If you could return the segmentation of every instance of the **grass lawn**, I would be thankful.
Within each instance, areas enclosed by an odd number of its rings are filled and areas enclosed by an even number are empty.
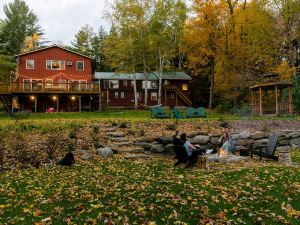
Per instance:
[[[211,164],[211,170],[207,172],[196,169],[172,168],[173,160],[169,158],[156,158],[144,161],[129,161],[116,157],[112,159],[81,163],[79,163],[71,167],[58,167],[20,171],[13,171],[0,174],[0,224],[121,224],[222,224],[226,221],[235,224],[299,224],[300,212],[300,169],[295,167],[280,166],[274,163],[261,163],[257,161],[233,165]],[[299,160],[299,152],[293,154],[293,160]]]
[[[131,119],[136,119],[141,120],[148,119],[155,120],[150,118],[150,110],[139,110],[117,109],[112,109],[101,112],[80,112],[82,113],[77,112],[59,113],[31,113],[28,119],[22,119],[25,120],[31,120],[54,119],[98,119],[105,118],[110,119],[108,118],[126,119],[124,118]],[[271,117],[267,116],[263,117],[254,116],[256,117],[248,116],[243,116],[228,114],[223,114],[207,110],[207,118],[195,118],[201,120],[241,120],[239,119],[246,120],[268,120],[273,119],[271,120],[294,119],[299,119],[299,116],[287,117]],[[0,115],[0,120],[14,120],[6,113],[2,112]],[[171,113],[170,109],[168,113]],[[191,118],[186,120],[192,120]]]

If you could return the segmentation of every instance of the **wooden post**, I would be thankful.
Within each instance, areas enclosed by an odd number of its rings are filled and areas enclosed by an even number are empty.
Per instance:
[[[166,107],[167,105],[167,100],[166,95],[166,91],[165,89],[165,94],[164,99],[165,97],[164,101]]]
[[[292,114],[293,114],[293,109],[292,100],[291,85],[289,85],[288,88],[289,102],[289,113]]]
[[[99,97],[99,112],[103,111],[102,110],[102,98],[100,97],[102,97],[100,92]]]
[[[177,102],[178,104],[177,99],[177,92],[175,98],[176,104],[175,104],[177,107]]]
[[[276,116],[277,116],[279,112],[278,103],[278,89],[276,84],[275,87],[275,94],[276,108]]]
[[[109,90],[107,90],[107,108],[109,105]]]
[[[36,95],[34,99],[35,101],[35,113],[37,113],[37,97]]]
[[[81,109],[81,104],[82,106],[81,101],[81,96],[78,97],[79,105],[79,112],[83,111]]]
[[[262,89],[263,88],[259,87],[259,101],[260,115],[261,117],[263,115],[263,111],[262,98]]]
[[[57,102],[56,106],[57,108],[57,112],[59,112],[59,108],[58,110],[59,106],[59,99],[58,96],[56,100],[57,100],[56,104]]]
[[[13,115],[14,111],[14,95],[12,95],[11,100],[11,112]]]

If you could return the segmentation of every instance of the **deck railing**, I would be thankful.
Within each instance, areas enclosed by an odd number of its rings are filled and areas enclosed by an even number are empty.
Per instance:
[[[100,93],[101,91],[100,87],[98,83],[79,83],[75,82],[61,83],[36,82],[13,82],[11,83],[0,83],[0,92],[3,93],[58,93]]]
[[[291,114],[290,110],[291,110],[292,103],[290,102],[278,102],[278,115]],[[276,114],[276,104],[270,104],[272,103],[266,104],[268,103],[263,103],[262,106],[262,113],[263,115],[272,114]],[[258,104],[252,104],[252,114],[255,115],[260,115],[260,105]]]

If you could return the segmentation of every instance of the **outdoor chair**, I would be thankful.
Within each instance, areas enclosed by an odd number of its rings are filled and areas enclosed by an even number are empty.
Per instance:
[[[196,108],[190,107],[189,106],[186,110],[186,117],[189,118],[205,117],[206,117],[206,115],[205,108],[201,107]]]
[[[165,109],[162,107],[151,107],[151,117],[154,118],[169,118],[171,117],[166,111],[165,113]]]
[[[178,108],[176,107],[174,107],[172,111],[172,114],[174,118],[179,119],[184,119],[185,117],[183,112],[180,112]]]
[[[274,155],[276,147],[277,139],[278,141],[278,136],[276,133],[272,133],[274,134],[271,134],[268,140],[267,144],[262,145],[258,145],[256,150],[252,148],[251,154],[251,158],[253,158],[253,155],[258,155],[260,158],[261,161],[263,157],[266,158],[277,160],[278,160],[278,157]]]

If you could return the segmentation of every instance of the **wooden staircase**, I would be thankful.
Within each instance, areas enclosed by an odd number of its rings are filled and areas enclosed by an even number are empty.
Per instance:
[[[190,99],[181,91],[175,86],[164,86],[164,90],[167,91],[174,91],[178,97],[184,101],[187,105],[188,106],[192,106],[192,103]]]

